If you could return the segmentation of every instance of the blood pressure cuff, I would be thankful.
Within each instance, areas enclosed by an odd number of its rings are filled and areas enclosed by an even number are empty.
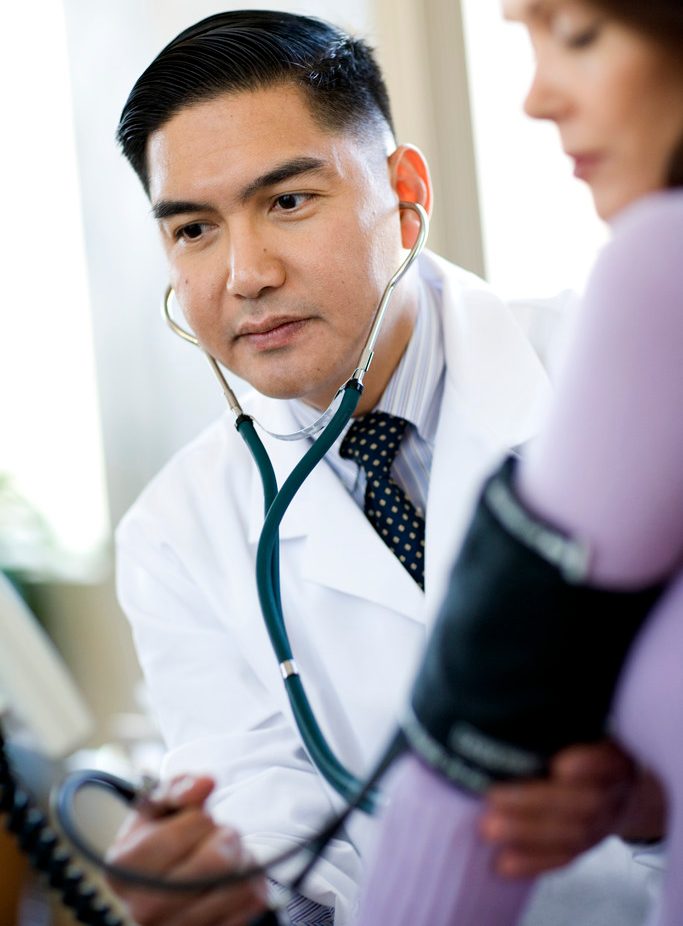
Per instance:
[[[487,481],[453,571],[447,593],[411,696],[403,730],[413,750],[432,766],[468,790],[482,792],[495,781],[543,775],[554,752],[571,743],[594,741],[603,735],[615,684],[629,645],[660,593],[662,585],[633,592],[604,590],[585,584],[588,568],[587,548],[532,515],[516,497],[512,484],[515,460],[510,459]]]

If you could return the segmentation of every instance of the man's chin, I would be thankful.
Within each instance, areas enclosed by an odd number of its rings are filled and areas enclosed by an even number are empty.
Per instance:
[[[254,377],[250,380],[245,380],[255,391],[271,399],[284,400],[297,399],[314,408],[322,410],[326,409],[333,399],[338,389],[344,382],[340,382],[337,386],[327,388],[322,385],[318,391],[311,389],[310,378],[302,376],[294,380],[264,378]]]
[[[327,401],[312,397],[307,390],[302,389],[300,384],[287,386],[269,386],[261,387],[254,383],[254,388],[260,393],[272,399],[287,400],[297,399],[308,405],[321,411],[328,407],[334,396],[337,390],[331,392]]]

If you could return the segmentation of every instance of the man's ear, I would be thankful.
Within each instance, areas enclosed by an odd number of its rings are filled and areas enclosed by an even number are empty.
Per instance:
[[[428,164],[422,152],[413,145],[401,145],[388,158],[390,182],[400,201],[418,202],[424,207],[428,215],[431,215],[432,205],[432,187]],[[411,248],[417,239],[420,228],[420,220],[412,210],[402,210],[401,215],[401,227],[402,243],[404,248]]]

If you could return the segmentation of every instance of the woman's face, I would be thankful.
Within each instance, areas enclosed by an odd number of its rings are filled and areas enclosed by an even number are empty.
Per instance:
[[[554,121],[558,127],[564,151],[574,160],[574,174],[589,184],[599,216],[608,221],[636,198],[665,187],[670,157],[683,136],[683,67],[655,41],[583,0],[501,0],[506,18],[523,22],[528,30],[536,56],[535,75],[524,106],[530,116]]]

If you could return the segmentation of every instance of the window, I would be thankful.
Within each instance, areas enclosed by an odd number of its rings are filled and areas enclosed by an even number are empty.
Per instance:
[[[33,565],[71,574],[101,548],[109,534],[94,366],[65,31],[62,5],[49,0],[28,4],[11,3],[4,12],[3,33],[6,38],[0,62],[0,76],[3,88],[3,136],[2,164],[4,213],[2,233],[2,262],[0,360],[0,530],[2,565]],[[33,528],[43,519],[55,542],[45,558],[34,542],[39,531]]]

